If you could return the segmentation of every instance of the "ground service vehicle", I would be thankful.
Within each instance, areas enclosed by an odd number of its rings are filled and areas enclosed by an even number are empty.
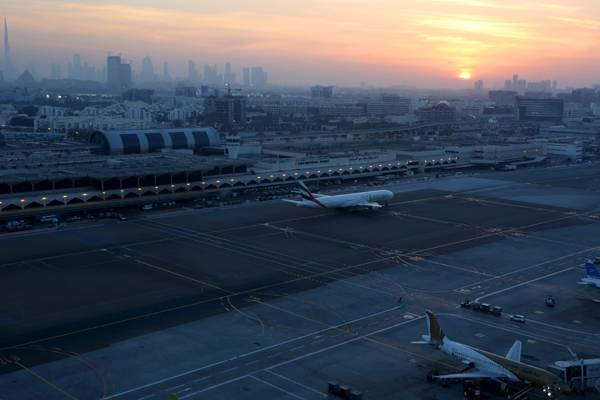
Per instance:
[[[520,315],[512,315],[510,318],[510,320],[523,323],[525,322],[525,317]]]

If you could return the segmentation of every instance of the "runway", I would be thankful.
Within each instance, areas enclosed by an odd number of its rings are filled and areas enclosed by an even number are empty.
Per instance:
[[[470,344],[492,351],[499,342],[508,349],[515,334],[525,335],[542,344],[527,350],[544,364],[571,356],[567,348],[580,354],[598,354],[598,346],[589,338],[599,323],[584,316],[596,307],[591,288],[574,284],[583,276],[582,259],[595,256],[599,195],[592,193],[600,168],[570,168],[554,176],[550,170],[425,182],[389,187],[397,194],[390,206],[378,212],[347,213],[307,210],[279,202],[226,209],[212,209],[176,216],[160,216],[123,222],[109,221],[82,229],[68,229],[41,235],[0,239],[10,249],[0,266],[6,285],[0,305],[1,358],[15,361],[0,365],[0,398],[67,398],[149,398],[180,389],[180,398],[240,398],[316,398],[325,393],[328,379],[344,380],[372,393],[370,398],[392,398],[400,383],[393,384],[395,372],[419,382],[413,390],[424,390],[424,376],[430,368],[453,370],[453,362],[424,347],[414,348],[408,342],[419,339],[425,327],[422,316],[426,307],[442,314],[449,327],[444,329],[454,341],[469,332],[468,326],[476,326],[486,338]],[[489,320],[454,307],[467,296],[503,304],[506,311],[530,315],[535,322],[521,328],[505,318]],[[543,299],[549,290],[562,297],[554,315],[540,314],[529,303],[523,304],[523,295]],[[565,202],[561,208],[544,193],[559,186]],[[557,350],[551,361],[547,349]],[[559,327],[550,333],[545,324]]]

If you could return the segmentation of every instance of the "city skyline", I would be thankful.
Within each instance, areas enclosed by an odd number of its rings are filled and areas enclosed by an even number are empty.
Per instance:
[[[125,5],[95,5],[90,0],[45,2],[24,0],[6,2],[4,6],[10,27],[12,64],[19,75],[31,61],[41,77],[51,77],[51,63],[66,69],[66,63],[75,53],[97,68],[106,65],[106,52],[123,53],[123,58],[133,60],[132,69],[140,75],[143,58],[148,54],[156,66],[168,61],[172,76],[187,77],[189,60],[193,60],[200,70],[202,65],[218,65],[221,72],[228,61],[241,82],[243,68],[261,65],[269,72],[269,82],[286,85],[334,84],[340,86],[358,86],[361,80],[375,86],[402,85],[437,88],[472,88],[475,81],[483,80],[486,88],[502,88],[507,77],[517,73],[533,81],[558,80],[562,87],[582,87],[597,83],[598,35],[600,28],[600,8],[590,0],[554,1],[525,5],[515,1],[425,0],[417,5],[402,1],[389,3],[382,0],[369,3],[351,0],[349,8],[339,1],[313,0],[310,7],[302,7],[300,2],[274,3],[264,0],[245,11],[244,3],[203,5],[188,1],[163,2],[131,0]]]

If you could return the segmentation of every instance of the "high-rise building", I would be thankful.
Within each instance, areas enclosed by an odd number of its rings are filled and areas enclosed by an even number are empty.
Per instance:
[[[334,86],[325,86],[318,85],[311,87],[311,96],[312,98],[321,99],[329,99],[333,98],[332,93]]]
[[[219,79],[219,75],[217,73],[217,69],[215,64],[214,67],[212,67],[206,64],[205,66],[204,64],[204,83],[207,84],[214,84],[221,83]]]
[[[224,74],[223,79],[224,77],[224,83],[229,84],[235,84],[236,82],[236,73],[231,72],[231,66],[230,62],[226,62],[226,65]]]
[[[126,64],[121,62],[121,56],[107,56],[107,88],[115,90],[126,90],[131,88],[131,64]]]
[[[252,67],[251,72],[251,85],[255,87],[266,87],[268,83],[267,78],[267,73],[263,71],[263,67]]]
[[[481,80],[477,80],[479,81],[474,82],[474,90],[479,91],[483,91],[483,81]]]
[[[489,100],[495,102],[496,105],[514,105],[516,96],[518,95],[518,91],[489,91],[488,96]]]
[[[512,90],[512,84],[511,80],[505,80],[504,85],[504,89],[505,91],[509,91]]]
[[[526,90],[527,90],[527,80],[518,80],[517,88],[516,90],[523,92]]]
[[[564,100],[556,98],[542,98],[523,96],[517,96],[515,107],[515,120],[524,121],[530,121],[562,123],[564,105]]]
[[[513,76],[512,85],[512,90],[514,91],[518,90],[518,84],[519,78],[518,74],[514,74]]]
[[[557,82],[555,79],[552,83],[552,90],[555,91],[557,90]]]
[[[83,79],[83,70],[81,62],[80,55],[78,54],[74,54],[73,57],[73,70],[72,72],[73,74],[72,78],[75,79]]]
[[[169,79],[168,64],[165,60],[163,68],[163,77],[166,81],[167,80]]]
[[[245,86],[249,86],[251,85],[250,74],[250,68],[243,68],[243,85]]]
[[[154,73],[153,65],[150,58],[148,54],[147,55],[142,61],[142,67],[140,77],[143,82],[153,81]]]
[[[8,34],[6,18],[5,16],[5,42],[4,40],[5,46],[5,61],[4,78],[8,80],[15,79],[16,77],[15,70],[11,60],[9,44],[8,39]]]
[[[246,121],[246,98],[233,96],[231,97],[217,98],[216,96],[212,96],[204,100],[204,107],[205,111],[204,116],[204,120],[205,124],[211,125],[215,123],[226,124],[244,124]]]
[[[196,69],[195,64],[193,60],[189,60],[188,65],[188,79],[192,82],[197,82],[201,81],[201,76],[198,70]]]
[[[411,98],[407,97],[401,97],[397,95],[382,94],[379,100],[367,103],[367,114],[384,115],[405,115],[410,113],[411,102]]]

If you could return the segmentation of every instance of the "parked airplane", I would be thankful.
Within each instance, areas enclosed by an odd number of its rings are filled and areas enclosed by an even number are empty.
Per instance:
[[[372,191],[368,192],[346,194],[333,196],[314,194],[310,192],[302,181],[298,181],[302,201],[284,200],[284,201],[296,204],[298,206],[316,208],[333,209],[356,208],[377,209],[383,207],[376,201],[386,201],[391,199],[395,196],[391,191],[385,190]]]
[[[597,288],[600,288],[600,273],[597,268],[591,260],[586,260],[586,264],[587,278],[583,278],[580,280],[584,283]]]
[[[424,341],[412,343],[429,344],[433,345],[444,353],[468,365],[467,369],[476,368],[476,372],[464,372],[437,376],[437,378],[488,378],[498,382],[502,391],[507,391],[509,387],[499,379],[525,382],[535,387],[549,389],[553,391],[559,391],[563,394],[571,393],[571,388],[567,385],[556,375],[546,370],[521,362],[521,343],[517,339],[505,357],[474,348],[449,340],[442,330],[438,322],[431,311],[426,311],[428,334],[422,336]]]

